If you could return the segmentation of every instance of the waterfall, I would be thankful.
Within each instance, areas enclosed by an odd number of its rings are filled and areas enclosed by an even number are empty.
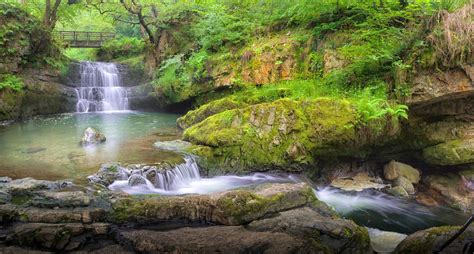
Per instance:
[[[154,185],[157,188],[167,190],[172,190],[184,186],[191,181],[195,180],[199,180],[200,178],[199,168],[195,161],[192,157],[185,157],[185,163],[177,165],[173,169],[162,172],[157,172]]]
[[[113,63],[91,62],[80,62],[80,83],[76,90],[78,101],[76,105],[76,112],[116,111],[129,110],[127,92],[125,88],[120,86],[120,76],[117,66]]]
[[[199,168],[193,157],[186,155],[184,163],[175,166],[174,168],[166,170],[151,170],[155,173],[154,178],[146,177],[151,169],[141,170],[132,170],[133,174],[128,174],[120,180],[114,181],[108,188],[116,191],[120,190],[132,194],[145,194],[158,193],[166,195],[175,195],[195,193],[200,193],[200,194],[217,192],[252,185],[269,182],[277,183],[290,182],[299,182],[300,180],[290,175],[276,175],[257,173],[245,176],[236,176],[232,175],[220,176],[209,178],[201,178]]]

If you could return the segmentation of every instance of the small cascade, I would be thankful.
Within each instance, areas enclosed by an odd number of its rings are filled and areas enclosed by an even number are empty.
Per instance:
[[[119,71],[115,63],[90,62],[80,62],[80,82],[76,90],[78,101],[76,105],[76,112],[117,111],[129,110],[127,91],[124,87],[121,87]]]
[[[158,193],[168,195],[176,195],[194,193],[202,194],[223,191],[235,188],[257,184],[271,182],[277,183],[288,182],[299,182],[300,180],[290,175],[276,175],[257,173],[245,176],[233,176],[231,175],[208,178],[202,178],[199,172],[199,168],[193,157],[187,156],[184,163],[178,165],[171,169],[165,170],[148,169],[138,170],[133,170],[133,173],[127,175],[120,180],[115,181],[107,187],[112,190],[120,190],[132,194],[145,194]],[[151,173],[154,177],[149,177]]]
[[[199,168],[195,160],[191,157],[185,157],[185,163],[177,165],[175,168],[161,172],[157,172],[154,185],[156,188],[166,190],[173,190],[185,185],[194,180],[199,180],[200,178]]]

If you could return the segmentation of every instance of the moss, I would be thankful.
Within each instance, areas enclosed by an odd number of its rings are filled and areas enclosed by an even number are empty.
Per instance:
[[[216,100],[202,106],[194,110],[190,111],[184,116],[179,118],[177,121],[178,126],[182,129],[185,129],[204,120],[208,117],[215,114],[228,110],[242,107],[246,105],[246,104],[235,100],[233,97],[228,97]]]
[[[113,210],[108,218],[112,221],[120,223],[131,221],[138,222],[147,222],[165,220],[183,220],[207,222],[229,225],[237,225],[244,224],[262,217],[267,214],[305,205],[313,202],[316,198],[310,187],[306,185],[295,185],[289,184],[282,187],[286,189],[277,189],[282,186],[267,185],[263,185],[252,188],[245,188],[222,193],[207,195],[194,195],[179,197],[149,196],[137,196],[121,199],[113,204]]]
[[[373,133],[372,128],[360,128],[355,108],[349,101],[337,99],[321,98],[312,100],[300,100],[282,99],[269,103],[263,103],[242,108],[229,110],[213,115],[201,122],[186,129],[183,135],[184,139],[197,145],[210,147],[210,149],[197,149],[198,155],[205,156],[204,163],[225,172],[238,172],[257,169],[262,170],[269,168],[281,168],[287,170],[295,169],[312,165],[316,160],[329,157],[365,155],[367,143],[378,142],[377,137],[383,136],[383,132]],[[365,140],[361,132],[370,134]]]
[[[469,140],[454,140],[446,142],[433,146],[423,149],[423,157],[428,163],[440,165],[454,165],[465,164],[474,162],[474,139]]]
[[[27,196],[22,196],[16,195],[12,197],[11,202],[12,204],[17,205],[23,205],[27,203],[31,200],[31,197]]]

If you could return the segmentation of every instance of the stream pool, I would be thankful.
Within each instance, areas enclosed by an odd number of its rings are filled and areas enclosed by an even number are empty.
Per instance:
[[[179,115],[159,113],[128,111],[118,112],[86,113],[78,113],[57,115],[48,117],[39,117],[28,120],[0,126],[0,176],[8,176],[14,178],[32,177],[38,179],[52,180],[65,179],[71,179],[78,183],[85,183],[88,175],[96,173],[102,163],[114,161],[125,163],[153,163],[165,160],[179,160],[180,156],[172,152],[156,149],[152,145],[157,139],[164,138],[175,139],[177,134],[176,120]],[[106,142],[95,147],[83,147],[79,145],[84,129],[90,126],[99,129],[107,138]]]

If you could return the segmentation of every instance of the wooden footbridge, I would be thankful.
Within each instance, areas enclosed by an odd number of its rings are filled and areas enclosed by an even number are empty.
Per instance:
[[[58,31],[57,33],[59,37],[62,40],[67,43],[67,46],[73,48],[99,48],[108,40],[115,38],[115,33],[107,32],[99,32],[77,31]]]

